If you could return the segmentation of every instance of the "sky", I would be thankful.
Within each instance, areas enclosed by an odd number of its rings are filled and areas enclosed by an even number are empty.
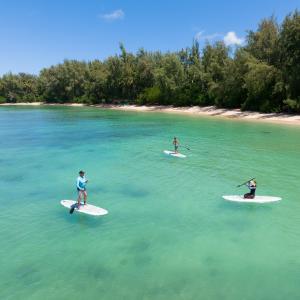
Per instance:
[[[61,62],[65,59],[90,60],[97,59],[104,59],[119,52],[119,43],[122,42],[127,50],[134,52],[141,48],[151,51],[159,50],[163,52],[179,50],[192,44],[193,39],[198,39],[201,47],[208,41],[222,40],[229,46],[241,45],[244,41],[248,30],[256,30],[260,20],[274,15],[280,23],[288,13],[300,8],[300,0],[204,0],[101,0],[0,0],[0,75],[10,72],[16,73],[23,72],[38,74],[41,69]]]

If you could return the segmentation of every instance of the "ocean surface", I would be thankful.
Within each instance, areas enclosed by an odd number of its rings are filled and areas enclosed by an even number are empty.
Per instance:
[[[127,112],[77,107],[0,107],[0,162],[1,170],[0,189],[1,193],[0,222],[0,299],[57,299],[166,300],[170,299],[235,300],[297,300],[300,296],[300,128],[284,125],[156,113]],[[80,169],[85,170],[88,178],[89,203],[105,208],[110,214],[99,218],[78,213],[71,215],[60,204],[61,199],[76,199],[75,182]],[[247,193],[246,187],[235,187],[253,176],[257,178],[257,194],[283,197],[281,202],[266,204],[248,204],[228,202],[222,199],[222,195]],[[172,150],[172,140],[176,135],[183,146],[187,145],[191,150],[180,148],[186,159],[175,158],[164,155],[163,150]]]

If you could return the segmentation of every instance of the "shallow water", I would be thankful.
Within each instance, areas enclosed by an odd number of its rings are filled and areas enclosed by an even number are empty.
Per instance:
[[[0,162],[2,173],[0,184],[2,195],[0,215],[0,299],[185,299],[262,299],[300,299],[300,206],[299,187],[300,151],[300,128],[280,125],[153,113],[122,112],[89,108],[55,107],[0,107]],[[99,218],[76,213],[72,215],[58,203],[62,199],[76,198],[74,183],[79,169],[86,170],[89,181],[89,202],[109,210],[109,215]],[[255,176],[259,182],[257,194],[281,196],[283,201],[264,205],[231,203],[220,198],[225,194],[241,194],[247,191],[243,188],[237,189],[235,185]],[[191,150],[180,150],[189,157],[183,159],[168,157],[161,152],[170,149],[173,135],[178,136],[182,144],[190,146]]]

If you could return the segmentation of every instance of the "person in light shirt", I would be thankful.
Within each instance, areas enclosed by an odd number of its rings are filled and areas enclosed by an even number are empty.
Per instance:
[[[88,181],[85,177],[85,173],[84,171],[80,171],[76,183],[76,187],[78,192],[77,207],[79,210],[80,208],[82,197],[84,200],[84,205],[86,205],[87,201],[87,194],[86,185]]]

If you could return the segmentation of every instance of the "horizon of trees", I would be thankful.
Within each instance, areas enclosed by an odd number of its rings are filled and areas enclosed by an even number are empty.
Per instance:
[[[151,52],[141,49],[135,54],[127,52],[123,44],[120,44],[120,54],[109,57],[102,61],[98,60],[88,61],[66,60],[62,63],[41,70],[38,76],[24,73],[14,74],[8,73],[0,77],[0,103],[11,102],[31,102],[40,101],[48,103],[67,103],[74,102],[90,104],[109,103],[124,103],[142,105],[204,106],[211,105],[224,108],[236,108],[264,112],[279,112],[300,113],[300,13],[296,9],[294,12],[286,16],[280,25],[273,16],[260,22],[256,31],[248,31],[245,45],[237,48],[234,52],[220,40],[212,44],[207,43],[201,51],[198,43],[195,39],[191,46],[176,52]]]

